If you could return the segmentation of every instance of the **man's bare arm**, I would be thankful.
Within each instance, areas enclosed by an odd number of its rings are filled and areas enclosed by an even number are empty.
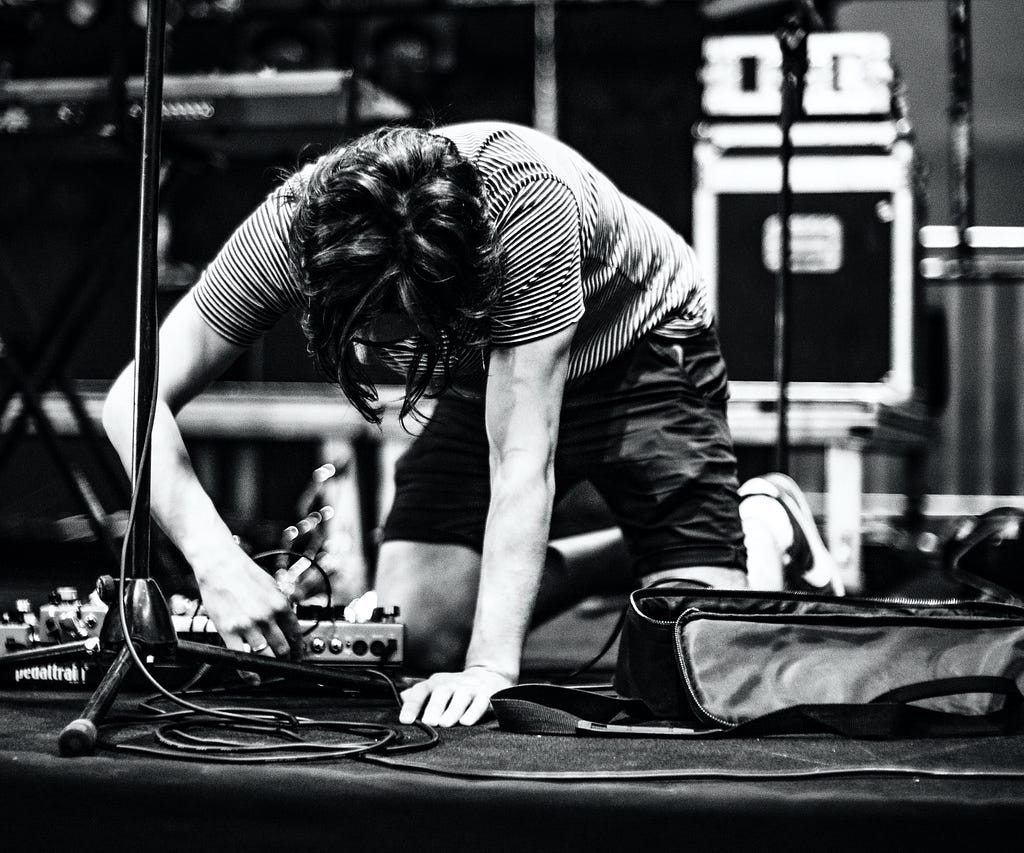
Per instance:
[[[554,492],[554,457],[570,344],[575,326],[553,336],[514,348],[498,348],[492,352],[489,367],[486,406],[488,438],[491,449],[491,498],[484,540],[480,584],[475,617],[464,672],[438,674],[404,692],[403,721],[410,722],[422,711],[423,722],[442,725],[473,724],[486,712],[491,694],[518,681],[522,650],[544,564]]]
[[[259,647],[269,643],[268,653],[284,656],[300,654],[301,642],[295,617],[271,578],[240,549],[196,476],[174,417],[179,410],[219,375],[244,351],[222,338],[203,320],[191,296],[184,296],[161,327],[158,399],[152,439],[152,511],[160,525],[181,551],[194,570],[208,614],[230,648]],[[131,470],[134,384],[133,365],[129,364],[112,386],[104,407],[103,424],[126,469]]]

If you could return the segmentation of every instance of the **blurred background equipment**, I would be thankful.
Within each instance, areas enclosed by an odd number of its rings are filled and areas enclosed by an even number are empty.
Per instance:
[[[826,494],[824,512],[829,541],[849,587],[860,590],[864,584],[860,550],[864,453],[872,444],[920,460],[931,432],[929,412],[919,399],[924,380],[923,306],[915,266],[915,236],[921,209],[918,163],[908,118],[895,95],[897,79],[888,38],[882,33],[812,33],[806,36],[807,63],[800,110],[788,134],[792,151],[788,163],[780,160],[783,132],[779,125],[783,58],[779,40],[773,35],[716,36],[704,40],[702,119],[695,132],[694,247],[711,293],[736,404],[788,407],[789,441],[797,447],[824,448]],[[781,223],[779,200],[785,178],[790,188],[790,272],[784,319],[778,316]],[[779,441],[784,429],[775,411],[777,430],[754,410],[733,430],[738,443]],[[779,319],[785,322],[787,348],[785,401],[778,387]],[[913,495],[916,485],[909,477],[900,488]]]
[[[755,384],[770,381],[770,335],[743,299],[766,296],[753,284],[724,280],[749,273],[768,288],[777,261],[771,166],[777,151],[777,61],[764,47],[799,5],[793,0],[514,3],[500,0],[174,0],[168,9],[166,138],[167,180],[162,195],[161,312],[171,308],[238,223],[285,172],[388,116],[424,124],[494,118],[541,126],[580,150],[627,192],[697,243],[710,228],[749,250],[700,254],[718,268],[721,323],[736,385],[731,411],[743,478],[771,468],[772,403]],[[949,11],[947,0],[818,0],[812,6],[824,26],[810,38],[805,120],[796,124],[797,298],[822,299],[832,282],[857,281],[859,301],[844,286],[842,323],[831,313],[794,318],[794,378],[810,390],[808,400],[795,399],[793,430],[807,429],[828,446],[796,445],[790,467],[823,520],[849,519],[838,540],[864,544],[861,570],[871,588],[894,581],[893,543],[908,543],[916,562],[936,557],[913,544],[954,518],[1024,502],[1024,434],[1020,288],[991,284],[991,271],[1013,272],[1019,248],[975,248],[971,261],[982,276],[969,286],[919,285],[961,268],[961,239],[926,230],[954,222],[945,178],[960,169],[950,158]],[[143,29],[132,4],[103,0],[0,3],[0,256],[8,282],[0,290],[0,315],[17,360],[34,374],[45,346],[65,342],[58,370],[34,386],[60,437],[61,450],[89,482],[115,535],[123,522],[121,484],[91,447],[60,388],[71,388],[94,421],[106,386],[130,356],[131,246],[115,244],[102,220],[134,216],[133,81],[142,73]],[[387,473],[403,438],[373,435],[338,417],[342,404],[317,385],[296,324],[284,322],[251,349],[186,417],[186,438],[201,479],[236,532],[255,548],[276,545],[307,484],[307,472],[334,456],[317,431],[352,455],[359,518],[334,517],[360,533],[364,558],[372,566],[375,528],[390,499]],[[60,580],[81,586],[91,583],[104,560],[91,519],[23,410],[5,368],[0,383],[12,397],[2,419],[5,439],[17,418],[28,428],[0,469],[0,530],[13,591],[30,592],[32,573],[46,574],[36,599]],[[1019,92],[1024,76],[1015,55],[1024,31],[1024,8],[997,0],[976,0],[970,5],[973,40],[972,100],[959,99],[959,128],[970,105],[977,230],[1019,225],[1023,170]],[[894,463],[889,438],[916,434],[921,419],[902,415],[920,405],[931,420],[926,453],[908,466]],[[745,188],[724,189],[730,164],[753,163]],[[852,166],[879,164],[874,186],[855,190]],[[555,519],[562,525],[596,510],[586,495]],[[887,422],[863,396],[898,397]],[[165,568],[176,584],[188,583],[176,554],[168,553]],[[273,416],[256,431],[251,413],[260,405]],[[710,200],[719,208],[714,223],[699,211]],[[47,334],[64,320],[75,334]],[[965,231],[975,244],[994,235]],[[750,353],[736,343],[749,330]],[[807,161],[821,164],[801,178]],[[908,251],[914,272],[903,276]]]
[[[965,516],[956,522],[946,542],[943,556],[944,566],[950,578],[997,600],[1024,602],[1024,510],[1014,507],[997,507],[978,516]]]
[[[808,36],[809,65],[804,100],[806,116],[793,127],[794,158],[790,177],[794,188],[793,241],[793,381],[830,384],[827,394],[908,401],[921,379],[914,374],[914,352],[918,345],[920,302],[914,267],[915,236],[920,206],[917,163],[908,116],[893,113],[894,76],[888,39],[881,33],[818,33]],[[720,317],[721,336],[732,380],[765,381],[772,379],[772,278],[779,265],[779,217],[773,212],[780,186],[778,113],[781,57],[777,41],[769,35],[708,38],[704,48],[704,121],[698,126],[694,156],[697,165],[694,243]]]
[[[357,78],[351,70],[280,71],[269,69],[257,72],[174,75],[165,79],[163,107],[168,150],[173,156],[175,140],[219,156],[258,155],[275,146],[289,143],[293,151],[320,138],[335,140],[341,132],[410,117],[409,108],[368,81]],[[9,115],[19,115],[17,130],[8,131],[22,141],[57,138],[71,143],[109,138],[114,131],[109,122],[110,81],[105,78],[59,78],[0,81],[0,99]],[[127,120],[136,122],[141,118],[142,78],[130,77],[124,81]]]

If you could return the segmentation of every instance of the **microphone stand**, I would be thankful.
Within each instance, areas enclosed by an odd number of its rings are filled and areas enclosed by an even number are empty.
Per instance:
[[[154,580],[149,577],[151,542],[150,417],[156,395],[158,374],[157,343],[157,245],[166,0],[148,0],[140,200],[135,349],[135,377],[133,453],[134,521],[126,533],[127,558],[132,570],[123,585],[108,576],[100,578],[97,589],[109,609],[98,638],[8,654],[0,658],[0,670],[14,670],[24,666],[87,659],[113,660],[80,716],[63,729],[57,741],[61,755],[70,756],[92,754],[96,748],[99,725],[111,707],[126,676],[134,666],[143,667],[140,655],[227,666],[231,668],[359,689],[370,688],[376,683],[371,675],[333,667],[305,665],[178,639],[165,598]]]
[[[780,116],[781,143],[780,148],[781,184],[777,210],[780,228],[780,247],[774,301],[774,375],[777,386],[777,433],[775,470],[789,474],[788,384],[790,372],[791,351],[789,322],[792,276],[791,216],[793,195],[790,183],[790,172],[793,149],[791,134],[792,126],[801,110],[808,61],[807,50],[807,36],[810,29],[824,25],[812,2],[801,0],[796,11],[776,33],[782,56],[782,74]]]

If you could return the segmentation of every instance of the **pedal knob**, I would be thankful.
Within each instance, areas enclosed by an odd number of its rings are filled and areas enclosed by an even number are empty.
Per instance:
[[[322,638],[316,637],[310,643],[310,650],[315,654],[322,654],[325,648],[325,643]]]
[[[78,602],[78,591],[76,587],[70,586],[61,586],[56,589],[54,593],[58,600],[54,603],[72,604]]]
[[[343,644],[341,640],[337,637],[333,637],[329,642],[329,649],[332,654],[340,654],[343,648]]]
[[[103,575],[97,579],[96,591],[99,598],[105,603],[111,605],[116,604],[116,593],[118,585],[117,581],[111,575]]]

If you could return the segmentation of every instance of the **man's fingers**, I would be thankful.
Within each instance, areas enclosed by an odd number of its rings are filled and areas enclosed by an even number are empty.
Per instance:
[[[272,622],[264,626],[260,626],[264,637],[264,642],[268,643],[268,648],[261,653],[282,658],[289,658],[291,651],[291,647],[289,642],[284,633],[277,623]]]
[[[453,693],[453,689],[449,686],[444,684],[435,684],[433,688],[428,702],[422,714],[422,722],[428,725],[438,725]]]
[[[226,647],[230,650],[243,652],[247,651],[249,647],[245,640],[240,636],[236,634],[224,634],[223,639]],[[261,679],[257,673],[246,670],[238,670],[237,672],[240,678],[250,687],[256,687],[260,685]]]
[[[476,696],[470,704],[467,710],[461,716],[458,721],[461,725],[467,726],[476,724],[490,709],[490,697],[482,694]]]
[[[430,694],[431,689],[427,682],[423,681],[406,690],[401,693],[403,704],[400,712],[399,719],[402,724],[411,724],[417,719],[424,704]]]
[[[457,689],[451,695],[446,708],[438,720],[438,724],[443,727],[449,727],[458,723],[474,700],[474,693],[464,689]]]
[[[283,657],[290,657],[294,660],[300,660],[304,653],[304,642],[301,629],[295,612],[288,606],[278,617],[277,621],[285,639],[285,648],[278,656]]]
[[[245,641],[248,647],[248,651],[253,654],[274,656],[274,652],[266,635],[271,633],[269,626],[262,628],[254,628],[245,632]]]
[[[248,650],[246,641],[240,636],[236,634],[226,633],[222,635],[226,647],[230,650],[244,652]]]

